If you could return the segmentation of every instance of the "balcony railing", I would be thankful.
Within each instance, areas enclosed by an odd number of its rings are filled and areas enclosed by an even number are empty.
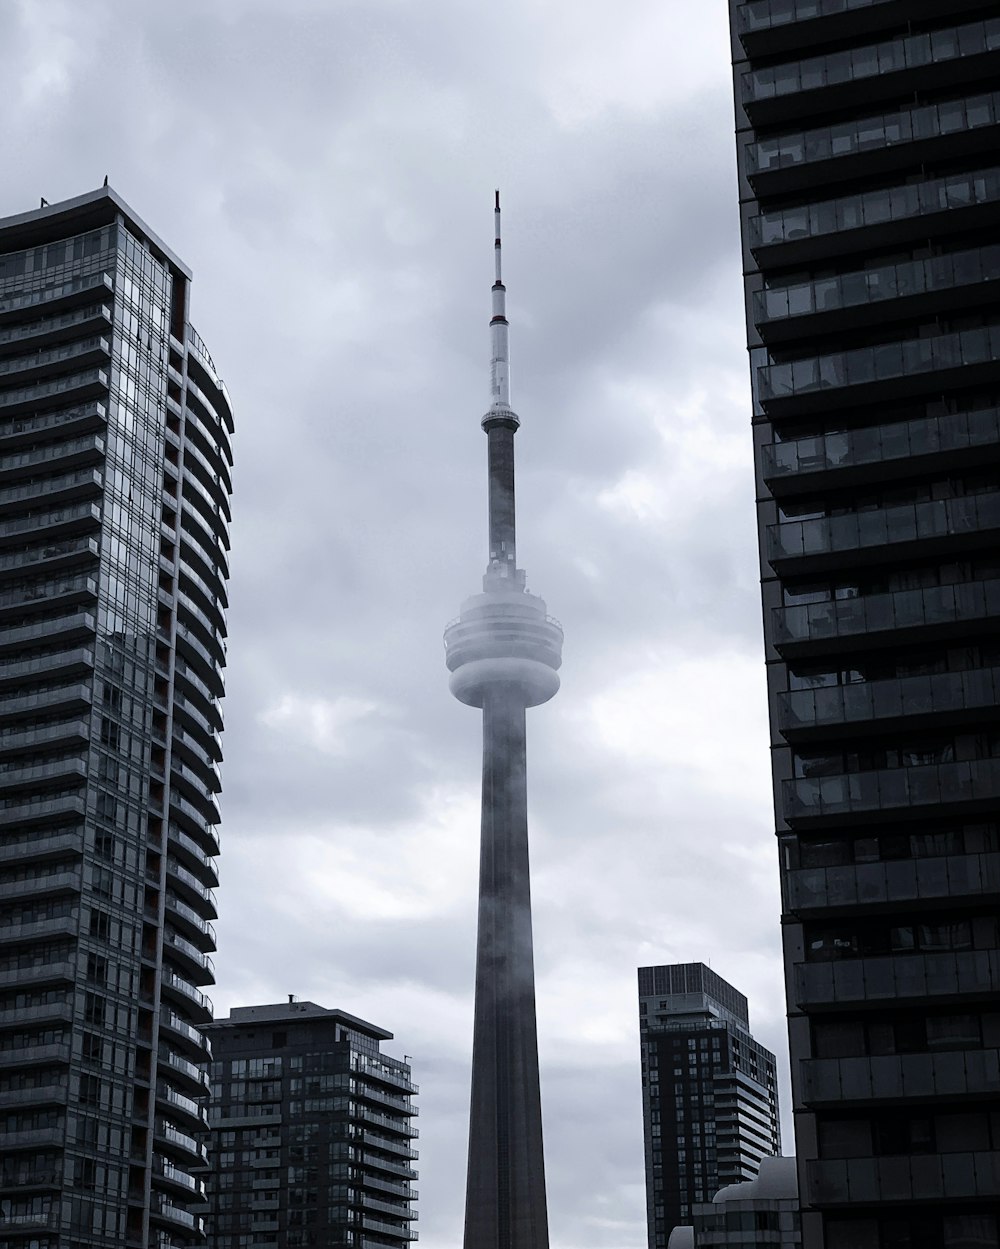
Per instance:
[[[819,1008],[836,1006],[842,1010],[845,1004],[899,1000],[923,1001],[928,998],[951,998],[970,994],[987,999],[1000,992],[1000,950],[943,953],[909,954],[796,965],[794,969],[794,1000],[798,1006]]]
[[[888,382],[979,365],[1000,365],[1000,326],[988,326],[934,337],[894,342],[785,363],[762,366],[756,371],[761,402],[791,398]]]
[[[980,410],[927,417],[769,444],[762,446],[763,475],[766,481],[783,480],[796,475],[874,466],[913,458],[1000,446],[1000,413],[996,407]]]
[[[946,211],[996,203],[1000,198],[1000,169],[991,168],[969,173],[954,174],[920,183],[895,186],[769,212],[750,218],[749,239],[752,250],[828,237],[843,232],[914,220]]]
[[[944,1200],[1000,1198],[1000,1170],[996,1166],[996,1152],[959,1153],[888,1156],[865,1158],[811,1160],[806,1163],[806,1189],[803,1202],[811,1205],[855,1207],[869,1202],[886,1203],[918,1202],[927,1207]]]
[[[1000,492],[907,504],[833,517],[781,522],[767,528],[767,557],[774,564],[795,559],[843,554],[878,553],[880,558],[894,559],[893,548],[903,544],[989,533],[1000,528]]]
[[[882,634],[891,631],[938,628],[1000,618],[1000,580],[989,580],[870,595],[811,604],[800,604],[772,610],[772,642],[778,649],[793,645]]]
[[[830,54],[815,56],[744,73],[741,83],[742,98],[746,105],[839,85],[847,86],[876,77],[929,66],[1000,49],[1000,19],[992,18],[926,33],[912,34]],[[754,6],[747,4],[740,9],[742,30],[742,13]]]
[[[778,727],[783,732],[812,728],[869,723],[898,718],[1000,708],[1000,668],[984,668],[951,673],[940,673],[856,683],[850,685],[788,691],[778,695]]]
[[[1000,799],[1000,759],[987,759],[791,779],[782,782],[782,800],[785,817],[789,820],[933,806],[953,806],[972,803],[991,803]]]
[[[929,293],[948,291],[1000,280],[1000,244],[852,272],[795,285],[771,287],[755,292],[753,298],[754,322],[761,326],[794,318],[877,305],[881,310],[887,302]]]
[[[932,898],[992,896],[1000,894],[1000,854],[993,852],[980,854],[959,854],[921,859],[909,859],[820,868],[797,869],[784,873],[782,888],[785,909],[794,912],[831,908],[906,902]]]
[[[833,15],[852,10],[872,7],[888,0],[750,0],[736,8],[739,33],[770,29],[775,26],[788,25]]]
[[[1000,1084],[1000,1050],[993,1048],[917,1054],[885,1055],[801,1060],[800,1065],[801,1095],[805,1104],[855,1102],[936,1097],[985,1097],[994,1095]]]

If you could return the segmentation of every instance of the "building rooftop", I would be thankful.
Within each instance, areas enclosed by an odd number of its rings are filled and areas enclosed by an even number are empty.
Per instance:
[[[205,1025],[206,1030],[259,1023],[263,1024],[299,1022],[311,1019],[323,1019],[338,1023],[378,1040],[393,1040],[393,1033],[342,1010],[324,1008],[313,1002],[296,1000],[283,1003],[240,1007],[233,1007],[228,1017],[218,1018],[211,1024]]]

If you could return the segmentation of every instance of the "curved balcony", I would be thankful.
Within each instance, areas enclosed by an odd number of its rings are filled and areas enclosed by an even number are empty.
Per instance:
[[[824,257],[904,243],[934,233],[941,227],[947,231],[989,225],[1000,197],[1000,168],[985,168],[974,172],[955,174],[922,182],[863,192],[763,213],[750,219],[747,230],[750,248],[761,267],[804,263]]]
[[[929,638],[982,632],[985,623],[1000,616],[1000,579],[908,590],[771,609],[771,642],[784,657],[807,653],[812,646],[820,644],[828,651],[833,643],[842,643],[845,649],[851,644],[874,642],[894,633],[925,635]],[[900,644],[910,639],[901,636]]]
[[[875,906],[944,898],[992,898],[1000,895],[1000,854],[992,852],[980,854],[958,854],[921,859],[908,859],[821,868],[797,869],[783,873],[782,886],[783,904],[786,911],[798,914],[835,909]]]
[[[161,981],[163,992],[183,1004],[184,1009],[191,1011],[203,1022],[210,1022],[213,1014],[213,1005],[211,999],[183,976],[166,965],[163,970]]]
[[[1000,244],[944,254],[930,258],[873,267],[788,286],[769,286],[753,293],[753,319],[765,343],[779,342],[803,336],[928,313],[938,315],[950,308],[970,309],[978,304],[995,302],[996,288],[991,285],[1000,279]]]
[[[883,481],[889,476],[919,471],[932,464],[938,471],[955,466],[982,462],[1000,452],[1000,410],[993,408],[926,417],[768,444],[761,448],[763,478],[775,495],[816,488],[817,482],[828,474],[836,475],[832,486],[857,481]]]
[[[194,1177],[168,1159],[154,1157],[152,1174],[154,1183],[162,1182],[164,1186],[193,1201],[200,1203],[206,1200],[205,1186],[203,1181]]]
[[[212,843],[217,841],[215,826],[221,821],[217,807],[206,793],[199,806],[191,803],[178,792],[173,781],[173,772],[169,801],[171,812],[187,827],[197,835],[202,835]],[[214,873],[214,867],[209,869]],[[204,814],[209,811],[209,815]]]
[[[937,149],[946,144],[950,155],[995,147],[1000,109],[1000,93],[990,92],[885,112],[859,119],[766,138],[745,146],[747,175],[757,194],[768,195],[815,187],[819,182],[853,178],[876,171],[883,175],[893,169],[905,169],[933,159]]]
[[[229,549],[227,536],[222,533],[221,527],[217,531],[199,508],[192,503],[190,497],[182,495],[181,502],[181,523],[191,536],[195,544],[211,555],[211,565],[224,565]]]
[[[831,517],[782,522],[766,528],[766,550],[768,560],[777,572],[814,570],[850,563],[851,567],[864,563],[899,561],[911,553],[929,556],[960,546],[994,546],[1000,534],[1000,491],[901,505]]]
[[[195,409],[199,416],[206,420],[211,434],[225,452],[229,463],[232,464],[232,453],[230,437],[233,429],[232,415],[229,410],[227,394],[222,386],[212,388],[214,393],[210,394],[199,386],[193,377],[188,374],[186,400],[195,399]]]
[[[805,820],[816,820],[866,813],[876,815],[892,810],[913,810],[930,807],[948,811],[964,809],[992,809],[1000,797],[1000,759],[977,760],[792,779],[782,782],[782,805],[786,820],[794,826]]]
[[[900,396],[940,389],[961,377],[963,385],[988,384],[993,377],[1000,379],[1000,326],[990,326],[928,338],[907,340],[761,367],[757,370],[758,395],[766,410],[779,414],[794,402],[797,414],[845,404],[863,396],[866,402],[874,402],[882,395]]]
[[[211,1046],[206,1036],[170,1009],[165,1004],[160,1013],[160,1030],[169,1034],[170,1040],[187,1047],[187,1052],[194,1055],[197,1062],[206,1063],[211,1060]]]
[[[174,1204],[164,1196],[154,1192],[151,1196],[150,1215],[153,1220],[163,1220],[176,1227],[180,1227],[201,1237],[203,1233],[203,1220],[198,1216],[193,1215],[186,1209]]]
[[[169,1070],[171,1079],[186,1082],[186,1087],[197,1098],[203,1097],[210,1092],[210,1084],[207,1072],[202,1068],[173,1051],[168,1050],[159,1052],[158,1063],[166,1066]]]
[[[196,757],[205,769],[212,771],[223,759],[221,739],[207,719],[188,702],[177,700],[175,687],[174,720],[172,728],[174,748],[181,752],[186,752],[185,757]]]
[[[107,409],[103,403],[92,401],[68,408],[62,408],[19,418],[9,418],[0,422],[0,446],[7,448],[31,442],[55,430],[67,436],[90,430],[105,429],[107,422]]]
[[[179,564],[180,587],[187,596],[195,595],[194,601],[200,601],[204,614],[214,625],[217,630],[223,634],[227,633],[226,610],[226,596],[219,593],[204,580],[184,558],[182,553]]]
[[[196,527],[182,524],[179,532],[181,556],[192,569],[196,570],[212,591],[213,597],[222,600],[228,607],[227,586],[229,571],[225,550],[217,543],[207,544],[207,536],[204,530],[195,531]]]
[[[905,721],[908,727],[941,714],[948,714],[950,724],[961,718],[980,720],[1000,715],[1000,668],[983,668],[951,673],[941,673],[784,692],[778,695],[777,727],[788,740],[795,740],[813,730],[843,729],[855,735],[863,725],[874,732],[883,731],[888,721]]]
[[[800,1097],[807,1107],[849,1104],[937,1098],[981,1098],[993,1096],[1000,1085],[1000,1051],[995,1048],[932,1053],[800,1060]]]
[[[164,949],[169,951],[171,957],[182,963],[185,975],[190,977],[196,985],[211,984],[215,982],[213,961],[209,955],[203,952],[193,943],[172,930],[168,929],[163,936]]]
[[[197,1131],[208,1126],[204,1112],[199,1102],[181,1093],[164,1080],[158,1080],[155,1092],[157,1102],[168,1111],[173,1118],[177,1119],[181,1128],[189,1127],[193,1130]]]
[[[200,449],[199,442],[193,438],[185,441],[184,454],[184,471],[198,479],[208,498],[213,500],[224,510],[228,522],[231,522],[231,483],[210,462]]]
[[[231,545],[228,505],[224,492],[218,491],[213,492],[205,487],[196,474],[185,469],[181,477],[182,495],[195,506],[211,527],[218,540],[229,550]]]
[[[190,1165],[194,1159],[194,1166],[203,1167],[208,1165],[208,1156],[205,1147],[193,1137],[178,1128],[168,1120],[157,1118],[154,1130],[154,1138],[157,1150],[175,1156],[179,1156],[184,1164]]]
[[[803,1203],[828,1207],[842,1205],[848,1207],[870,1203],[898,1204],[916,1202],[928,1207],[936,1202],[1000,1197],[1000,1169],[996,1164],[996,1153],[991,1151],[840,1159],[810,1160],[806,1162],[806,1182]]]
[[[843,1010],[849,1002],[860,1005],[891,1001],[894,1006],[931,999],[942,1001],[982,999],[988,1001],[1000,991],[1000,951],[964,951],[945,953],[896,955],[810,964],[802,963],[794,967],[793,990],[794,1002],[801,1008]]]
[[[178,657],[175,663],[175,700],[186,706],[194,705],[208,717],[215,731],[221,731],[223,726],[223,718],[219,699],[208,683],[201,679],[196,671],[185,664],[182,657]]]
[[[231,494],[231,459],[227,459],[226,450],[212,434],[212,422],[205,414],[199,414],[196,405],[187,405],[184,410],[184,424],[185,446],[191,443],[197,443],[198,449],[209,464],[217,471]]]
[[[185,868],[172,856],[168,856],[166,863],[168,882],[174,886],[182,897],[187,897],[196,907],[204,910],[209,918],[217,918],[217,908],[213,889],[207,886],[192,872]]]
[[[176,924],[184,929],[197,947],[201,950],[211,951],[216,948],[215,930],[211,922],[205,919],[193,908],[189,906],[174,895],[168,892],[166,899],[166,915]]]
[[[222,670],[225,660],[220,661],[200,639],[198,633],[179,618],[177,623],[176,644],[181,657],[197,670],[206,681],[214,684],[218,697],[222,697],[224,693]]]

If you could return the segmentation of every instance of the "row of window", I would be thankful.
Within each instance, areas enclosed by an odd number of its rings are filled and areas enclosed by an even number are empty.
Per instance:
[[[818,1058],[836,1058],[901,1055],[913,1053],[944,1052],[986,1048],[1000,1048],[1000,1012],[910,1012],[887,1016],[861,1016],[844,1019],[826,1019],[815,1017],[812,1023],[813,1049]]]
[[[927,918],[931,922],[903,921],[903,917],[894,917],[892,922],[885,916],[806,924],[803,929],[807,961],[813,962],[874,957],[897,954],[974,950],[992,950],[1000,948],[1000,916],[986,915],[964,918],[942,915]]]

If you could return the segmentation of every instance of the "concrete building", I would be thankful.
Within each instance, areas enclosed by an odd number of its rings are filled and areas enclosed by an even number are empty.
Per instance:
[[[465,1249],[546,1249],[548,1236],[536,1028],[526,802],[526,708],[546,702],[558,691],[563,633],[558,623],[547,615],[544,601],[525,590],[525,572],[517,567],[515,539],[514,436],[521,422],[510,406],[508,336],[501,268],[499,191],[495,201],[495,281],[492,292],[492,402],[481,423],[488,438],[489,508],[489,559],[481,593],[463,602],[460,618],[446,628],[445,642],[451,692],[465,704],[482,709],[484,738],[479,911],[470,1133],[465,1232]]]
[[[105,1249],[109,1244],[176,1249],[203,1243],[196,1204],[208,1047],[199,1029],[211,1016],[213,929],[225,624],[232,418],[229,400],[206,347],[189,322],[190,271],[113,190],[107,188],[0,221],[0,1122],[0,1244],[6,1249]]]
[[[993,0],[731,0],[739,172],[773,770],[783,892],[783,925],[796,1140],[805,1249],[877,1249],[1000,1244],[1000,920],[1000,698],[1000,414],[1000,94],[1000,18]]]
[[[356,1249],[400,1249],[416,1238],[414,1119],[417,1113],[410,1064],[381,1052],[381,1043],[392,1039],[392,1033],[342,1011],[291,1000],[286,1004],[234,1008],[229,1016],[208,1026],[214,1049],[210,1119],[207,1226],[210,1249],[298,1249],[304,1247],[352,1246]]]
[[[720,1187],[755,1177],[765,1156],[781,1152],[774,1056],[750,1035],[746,998],[703,963],[639,968],[638,979],[649,1249],[664,1249],[673,1227],[689,1222],[695,1204],[710,1201]]]
[[[802,1244],[795,1158],[773,1156],[763,1158],[757,1176],[752,1180],[730,1185],[720,1190],[710,1203],[694,1205],[691,1224],[675,1228],[668,1241],[667,1249],[799,1249]]]

